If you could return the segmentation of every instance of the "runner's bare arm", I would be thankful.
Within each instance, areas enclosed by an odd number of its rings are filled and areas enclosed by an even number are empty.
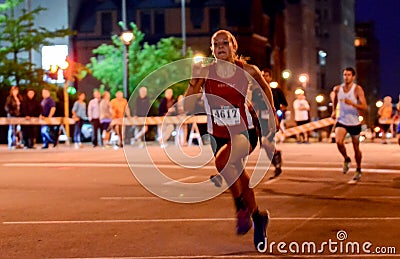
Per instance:
[[[353,104],[353,106],[360,110],[366,111],[368,109],[366,100],[363,88],[361,86],[357,85],[356,92],[356,96],[359,101],[359,103],[355,104]]]
[[[184,109],[186,112],[190,112],[194,111],[196,105],[196,101],[201,97],[202,86],[203,86],[208,75],[208,67],[202,67],[201,63],[197,63],[193,65],[192,70],[192,77],[190,81],[189,80],[189,85],[185,93]],[[191,96],[193,97],[188,97]]]
[[[333,94],[332,105],[333,103],[332,113],[331,117],[335,119],[336,117],[336,110],[338,102],[338,98],[337,97],[339,89],[340,86],[335,86],[333,89]]]

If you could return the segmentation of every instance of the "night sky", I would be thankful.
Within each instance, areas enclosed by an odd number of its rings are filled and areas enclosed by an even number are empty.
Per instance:
[[[356,0],[356,21],[362,22],[369,21],[375,21],[375,33],[380,45],[380,62],[379,66],[380,70],[380,82],[381,86],[380,93],[381,98],[387,95],[392,97],[394,102],[398,103],[398,97],[400,93],[400,0]]]

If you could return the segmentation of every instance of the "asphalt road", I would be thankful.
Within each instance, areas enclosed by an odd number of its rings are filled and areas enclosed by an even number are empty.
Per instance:
[[[235,217],[232,199],[227,191],[209,200],[197,203],[180,203],[164,200],[151,193],[139,183],[130,170],[126,158],[134,164],[135,173],[143,175],[157,167],[163,174],[179,182],[198,183],[206,180],[214,171],[209,145],[200,152],[198,147],[183,147],[184,156],[176,147],[168,147],[166,152],[155,145],[144,149],[129,146],[124,150],[103,149],[87,147],[79,150],[62,146],[48,150],[8,150],[5,145],[0,147],[0,258],[235,258],[281,258],[287,256],[302,258],[334,258],[400,257],[400,149],[398,145],[362,144],[364,160],[362,181],[355,185],[347,184],[354,172],[354,162],[348,176],[341,173],[342,160],[334,144],[315,143],[307,145],[287,144],[279,145],[284,157],[284,171],[281,177],[270,181],[271,170],[255,188],[259,208],[270,210],[271,219],[268,229],[268,250],[260,252],[256,251],[252,242],[252,229],[246,236],[235,235]],[[176,183],[170,179],[158,188],[163,196],[171,198],[177,195],[168,186]],[[189,183],[178,190],[178,200],[193,195],[194,185]],[[248,160],[250,172],[255,165],[260,150],[256,150]],[[148,176],[146,188],[157,188],[157,180]],[[205,192],[220,191],[210,183],[203,183]],[[352,155],[351,145],[346,145]]]

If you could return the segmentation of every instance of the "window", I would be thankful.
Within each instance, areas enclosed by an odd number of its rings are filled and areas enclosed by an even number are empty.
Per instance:
[[[112,33],[112,24],[113,26],[112,17],[112,13],[110,12],[103,12],[105,13],[101,13],[101,35],[106,36],[110,36]]]
[[[154,34],[165,34],[165,16],[163,11],[155,11],[154,16]]]
[[[151,12],[149,11],[142,11],[140,17],[141,30],[144,34],[149,35],[151,34]]]
[[[218,30],[220,27],[220,9],[218,8],[211,8],[209,11],[209,23],[210,29],[209,27],[210,32],[214,32]]]
[[[323,50],[319,50],[318,53],[318,65],[323,66],[327,65],[326,64],[326,60],[327,52],[326,52]]]
[[[366,46],[367,44],[367,40],[366,38],[358,37],[357,37],[354,42],[355,47],[359,47]]]

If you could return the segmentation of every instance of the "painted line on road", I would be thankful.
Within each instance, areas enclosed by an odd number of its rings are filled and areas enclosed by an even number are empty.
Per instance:
[[[165,200],[156,196],[150,196],[146,197],[140,196],[117,196],[113,197],[109,196],[111,197],[100,197],[100,200],[154,200],[152,199],[157,200],[163,201]],[[342,200],[351,199],[380,199],[384,200],[389,199],[400,199],[400,196],[356,196],[352,197],[340,195],[336,196],[328,196],[325,198],[344,199]],[[295,195],[258,195],[256,192],[256,198],[265,199],[285,199],[289,198],[291,199],[295,197],[295,198],[304,199],[308,197],[301,196],[299,197],[294,194]],[[217,198],[220,199],[232,199],[232,197],[230,196],[221,196]],[[185,197],[188,198],[202,198],[200,197]],[[320,196],[318,197],[324,198],[324,196]],[[311,196],[314,197],[316,196]]]
[[[375,256],[380,257],[398,257],[398,254],[343,254],[337,255],[329,254],[327,255],[323,254],[315,255],[293,254],[282,254],[264,255],[260,254],[256,255],[233,255],[198,255],[194,256],[188,255],[182,255],[160,256],[148,256],[118,257],[80,257],[72,258],[68,257],[68,259],[144,259],[142,258],[151,259],[202,259],[206,258],[209,259],[216,258],[214,259],[222,258],[220,259],[228,258],[226,259],[245,258],[279,258],[279,256],[299,258],[320,258],[324,257],[325,258],[360,258],[365,257],[370,258]]]
[[[190,176],[182,178],[175,180],[170,181],[162,184],[167,185],[169,185],[174,183],[181,182],[181,183],[187,180],[193,179],[198,177],[196,176]]]
[[[128,168],[128,164],[124,163],[87,163],[81,162],[83,163],[5,163],[1,166],[10,167],[81,167],[108,167],[106,168],[114,167],[123,168]],[[283,166],[282,168],[283,170],[302,171],[339,171],[341,168],[333,167],[299,167]],[[391,174],[400,174],[400,170],[396,169],[379,169],[363,168],[362,171],[368,173]],[[160,164],[156,164],[156,168],[173,169],[187,169],[186,167],[177,165]],[[143,168],[154,168],[154,165],[144,164],[136,164],[132,167]],[[215,169],[215,166],[211,165],[207,165],[198,169]],[[254,169],[254,166],[247,166],[248,169]]]
[[[61,224],[85,224],[122,223],[172,223],[195,222],[225,221],[236,221],[236,218],[176,218],[174,219],[133,219],[111,220],[60,220],[38,221],[6,221],[1,223],[4,225],[38,225]],[[346,218],[342,217],[338,218],[330,217],[325,218],[321,217],[282,217],[280,218],[271,218],[272,221],[360,221],[395,221],[400,220],[400,217],[362,217],[358,218],[354,217],[348,217]]]

